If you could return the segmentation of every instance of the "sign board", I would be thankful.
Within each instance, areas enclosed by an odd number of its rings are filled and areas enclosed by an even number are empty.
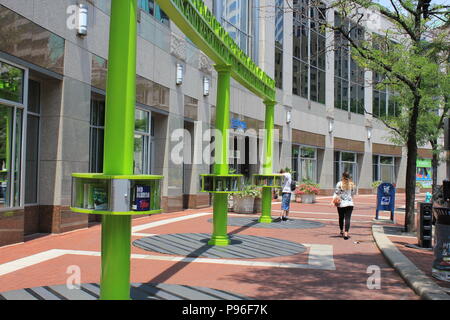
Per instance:
[[[376,215],[376,219],[378,219],[379,215],[379,211],[390,211],[391,213],[391,219],[393,222],[394,218],[395,204],[395,196],[396,190],[394,186],[392,184],[388,183],[383,183],[378,186],[377,193],[377,202]]]
[[[247,129],[247,125],[246,122],[240,120],[235,118],[234,118],[232,119],[231,120],[231,128],[236,129]]]
[[[416,181],[421,183],[424,188],[431,188],[432,184],[432,168],[431,159],[417,159],[416,164],[417,169],[416,176]]]

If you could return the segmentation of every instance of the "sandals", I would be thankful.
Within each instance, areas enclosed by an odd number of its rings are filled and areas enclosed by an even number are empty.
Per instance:
[[[344,236],[344,232],[342,230],[340,233],[341,238],[342,237]]]
[[[348,240],[350,237],[347,233],[347,236],[344,235],[344,240]]]

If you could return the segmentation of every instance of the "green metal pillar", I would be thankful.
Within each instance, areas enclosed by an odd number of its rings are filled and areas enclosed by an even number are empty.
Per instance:
[[[135,101],[136,91],[136,53],[137,31],[137,0],[111,0],[110,36],[107,85],[104,160],[104,174],[117,175],[124,175],[133,174]],[[130,292],[131,216],[104,215],[102,219],[102,266],[100,300],[130,300]]]
[[[265,100],[264,102],[266,106],[265,117],[265,158],[263,162],[263,174],[273,174],[273,146],[274,116],[274,112],[276,101]],[[272,197],[272,187],[263,187],[262,196],[262,213],[259,219],[259,222],[264,223],[271,223],[272,221],[271,213]]]
[[[218,86],[217,93],[216,116],[216,129],[220,135],[216,136],[215,145],[215,158],[214,173],[220,175],[226,175],[229,173],[228,158],[229,138],[230,116],[230,90],[231,66],[225,65],[216,65],[215,67],[218,73]],[[207,244],[213,245],[225,246],[230,243],[227,233],[228,194],[215,193],[213,204],[213,232],[212,237]]]

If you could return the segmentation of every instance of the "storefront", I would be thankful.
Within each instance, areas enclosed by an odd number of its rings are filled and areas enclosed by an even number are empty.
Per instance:
[[[26,85],[28,76],[26,70],[0,60],[0,209],[9,208],[18,208],[23,206],[22,166],[23,158],[23,151],[22,146],[24,142],[24,136],[23,131],[24,123],[24,119],[23,115],[26,108]]]

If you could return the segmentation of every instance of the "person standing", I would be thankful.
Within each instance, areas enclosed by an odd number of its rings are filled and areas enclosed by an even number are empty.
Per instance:
[[[289,213],[291,196],[292,190],[291,191],[292,178],[290,173],[285,171],[284,169],[281,169],[280,172],[284,176],[282,186],[282,212],[280,217],[280,221],[287,221]]]
[[[349,239],[350,237],[348,233],[350,228],[350,222],[353,209],[354,208],[353,197],[355,193],[355,186],[350,177],[349,172],[344,172],[342,175],[342,179],[336,184],[336,188],[333,197],[333,202],[337,207],[339,218],[340,235],[344,237],[345,240]]]

